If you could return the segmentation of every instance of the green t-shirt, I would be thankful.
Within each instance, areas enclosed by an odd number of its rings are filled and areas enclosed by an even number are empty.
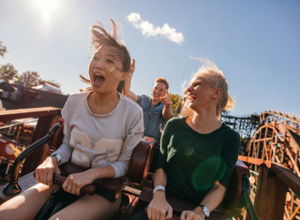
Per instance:
[[[209,134],[201,134],[195,131],[187,125],[186,118],[178,117],[170,120],[166,125],[161,138],[161,145],[158,159],[157,168],[163,168],[167,176],[167,190],[176,194],[182,198],[192,201],[199,204],[211,188],[218,182],[227,188],[237,159],[240,146],[240,138],[239,134],[223,123],[221,127]]]

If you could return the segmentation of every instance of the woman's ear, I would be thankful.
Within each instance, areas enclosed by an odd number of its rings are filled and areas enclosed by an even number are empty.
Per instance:
[[[215,92],[212,97],[212,98],[217,99],[221,97],[222,93],[222,89],[218,88],[216,88]]]
[[[123,71],[121,72],[121,76],[120,80],[123,81],[126,79],[126,74],[129,74],[127,72]]]

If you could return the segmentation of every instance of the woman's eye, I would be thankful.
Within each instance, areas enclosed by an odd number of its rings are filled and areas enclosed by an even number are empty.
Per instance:
[[[199,83],[196,83],[192,86],[195,87],[202,85],[201,84],[201,82],[197,82]]]
[[[106,62],[109,63],[114,63],[114,61],[110,59],[107,59]]]

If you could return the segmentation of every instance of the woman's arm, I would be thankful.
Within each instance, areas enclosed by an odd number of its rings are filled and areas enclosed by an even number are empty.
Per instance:
[[[167,183],[167,178],[165,173],[163,169],[161,168],[160,168],[156,170],[154,175],[153,186],[154,188],[159,185],[161,185],[165,187]]]
[[[67,177],[62,186],[64,190],[65,191],[76,195],[80,195],[80,189],[86,185],[90,184],[95,180],[101,178],[113,178],[115,175],[115,171],[113,167],[111,166],[106,166],[108,167],[91,168],[83,172],[77,173],[72,174]]]
[[[183,211],[180,218],[182,219],[180,220],[195,219],[203,220],[205,219],[205,215],[201,206],[205,206],[208,210],[210,214],[215,208],[217,208],[222,201],[225,195],[226,189],[223,185],[219,184],[217,184],[210,190],[199,205],[192,210],[187,210]]]
[[[38,182],[46,184],[50,186],[53,184],[53,177],[54,173],[59,174],[60,174],[60,171],[58,167],[58,162],[56,158],[48,156],[36,169],[35,172],[35,177]]]
[[[169,94],[167,90],[165,96],[161,98],[161,100],[164,105],[164,107],[162,113],[163,117],[166,121],[173,117],[172,107],[171,106],[172,102]]]
[[[147,208],[147,215],[149,219],[171,219],[173,214],[173,210],[169,203],[167,202],[166,197],[165,191],[161,188],[163,188],[166,186],[167,182],[167,178],[165,173],[163,169],[161,168],[160,168],[156,170],[154,177],[154,182],[153,184],[154,188],[153,197],[148,207]],[[160,189],[156,188],[160,185]]]
[[[71,127],[70,122],[72,119],[71,114],[72,116],[72,110],[75,109],[71,106],[72,104],[72,96],[69,96],[69,97],[66,102],[61,113],[64,120],[63,134],[64,134],[63,142],[59,148],[55,151],[52,153],[58,155],[60,161],[58,161],[58,165],[65,163],[69,161],[73,150],[69,145],[70,141]]]
[[[212,188],[204,198],[201,203],[201,205],[203,205],[207,207],[209,211],[210,212],[211,212],[220,205],[220,204],[223,200],[226,192],[226,188],[221,184],[217,184]],[[195,212],[203,214],[202,209],[202,208],[198,206],[194,210]]]
[[[162,185],[160,186],[166,187],[167,183],[167,176],[164,170],[164,168],[166,164],[167,154],[168,152],[167,147],[169,143],[170,137],[170,131],[172,127],[171,122],[170,120],[166,125],[163,132],[161,137],[160,148],[158,156],[156,165],[157,169],[154,176],[153,184],[154,188],[153,197],[148,207],[147,208],[147,215],[149,219],[171,219],[173,215],[173,210],[169,203],[167,202],[166,197],[165,190],[164,192],[161,188],[160,190],[155,190],[157,186]]]
[[[168,105],[164,105],[164,107],[162,113],[164,119],[167,120],[168,120],[173,117],[173,114],[172,109],[170,104]]]
[[[58,165],[62,163],[67,162],[71,156],[72,150],[68,144],[69,143],[70,131],[70,127],[69,123],[70,119],[70,103],[72,98],[73,97],[69,96],[66,102],[62,111],[62,116],[64,120],[64,138],[63,143],[59,148],[59,149],[52,153],[57,155],[59,156],[53,157],[49,156],[36,168],[35,173],[35,177],[37,181],[48,185],[51,186],[53,182],[53,177],[54,173],[59,174],[60,174],[60,169],[59,171]],[[60,161],[58,161],[58,158],[60,158]]]
[[[142,139],[144,131],[143,120],[143,113],[141,109],[142,108],[135,107],[135,108],[130,110],[130,116],[126,116],[128,117],[126,123],[129,128],[126,132],[126,137],[124,141],[122,149],[119,156],[118,160],[112,163],[111,166],[114,168],[115,174],[114,176],[115,178],[123,176],[126,174],[131,157],[132,153],[134,149]]]
[[[125,83],[123,91],[123,95],[124,95],[136,102],[137,102],[138,98],[136,94],[130,90],[131,86],[132,76],[135,70],[135,59],[133,59],[131,64],[129,72],[127,74],[125,79]]]

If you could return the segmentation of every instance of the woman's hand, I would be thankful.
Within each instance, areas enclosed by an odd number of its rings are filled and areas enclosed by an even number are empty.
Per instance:
[[[46,158],[43,163],[38,166],[35,171],[35,177],[38,182],[46,184],[50,186],[53,184],[53,176],[56,172],[56,174],[60,174],[60,171],[58,167],[56,158],[50,157],[50,156]]]
[[[170,107],[172,103],[171,98],[167,90],[165,96],[161,97],[160,99],[161,101],[164,105],[169,107],[169,105]]]
[[[147,213],[148,219],[152,220],[156,220],[171,219],[173,215],[173,210],[169,203],[167,201],[165,196],[165,192],[161,191],[157,191],[153,194],[153,198],[147,208]]]
[[[193,210],[186,210],[181,213],[180,220],[204,220],[205,218],[205,216],[203,212],[201,211],[203,210],[199,210],[199,207],[198,207]]]
[[[135,70],[135,59],[132,59],[132,61],[130,65],[130,68],[126,75],[125,80],[125,82],[128,81],[132,82],[131,81],[131,79]]]
[[[132,59],[132,61],[130,65],[130,68],[128,72],[130,76],[132,76],[135,70],[135,59]]]
[[[62,186],[63,190],[72,194],[79,195],[80,195],[80,192],[81,188],[87,185],[92,183],[95,179],[95,174],[94,174],[92,169],[90,169],[83,172],[78,173],[70,174],[64,182]]]

